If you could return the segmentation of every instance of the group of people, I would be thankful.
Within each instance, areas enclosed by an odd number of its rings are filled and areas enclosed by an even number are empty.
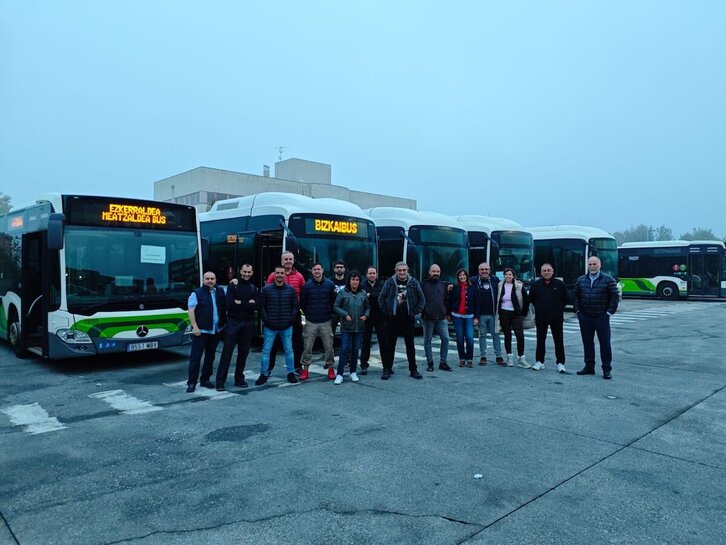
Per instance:
[[[278,338],[284,352],[288,383],[308,380],[314,342],[320,336],[328,378],[338,385],[344,381],[344,370],[349,367],[351,381],[358,382],[368,372],[373,332],[377,337],[383,370],[380,378],[387,381],[394,374],[393,363],[398,336],[403,336],[410,378],[420,379],[414,345],[415,317],[421,314],[427,372],[434,372],[433,334],[440,337],[439,370],[451,372],[448,362],[449,323],[453,321],[460,367],[474,367],[474,326],[479,330],[479,366],[488,365],[487,336],[491,338],[495,364],[514,367],[513,336],[516,343],[516,366],[539,371],[545,368],[545,344],[548,328],[554,341],[557,371],[566,372],[563,327],[567,293],[564,283],[556,278],[551,264],[542,264],[539,277],[527,291],[512,268],[503,269],[503,280],[492,274],[488,263],[480,263],[476,279],[470,279],[467,269],[457,270],[455,283],[443,282],[439,265],[430,265],[428,277],[420,283],[410,275],[406,262],[397,262],[393,276],[382,282],[375,267],[369,267],[364,278],[355,270],[346,274],[344,262],[335,262],[333,280],[325,278],[323,265],[315,262],[311,268],[312,277],[307,282],[294,266],[294,254],[286,251],[261,290],[250,281],[254,272],[251,264],[241,265],[239,278],[232,279],[226,291],[216,285],[215,273],[205,272],[202,286],[190,294],[187,306],[193,333],[187,385],[187,392],[194,392],[198,379],[202,387],[224,390],[233,351],[237,347],[234,385],[247,388],[244,372],[255,327],[255,312],[259,312],[263,334],[261,369],[256,385],[265,385],[274,367]],[[617,311],[619,295],[615,279],[601,271],[600,259],[592,256],[588,261],[588,273],[578,278],[574,293],[574,309],[578,318],[584,350],[584,368],[577,375],[595,375],[595,333],[599,340],[603,377],[610,380],[612,358],[609,317]],[[524,328],[536,326],[535,364],[531,365],[526,361]],[[212,379],[214,358],[220,337],[225,339],[214,383]],[[336,367],[333,343],[334,333],[339,323],[341,336],[340,353]],[[504,352],[499,333],[504,333]]]

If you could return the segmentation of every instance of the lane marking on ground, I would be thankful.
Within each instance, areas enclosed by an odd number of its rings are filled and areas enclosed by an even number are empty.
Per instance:
[[[227,390],[221,391],[217,391],[214,389],[205,388],[197,385],[197,389],[189,395],[206,398],[212,400],[218,400],[223,399],[238,395]],[[177,388],[186,388],[187,384],[186,380],[174,383],[164,383],[165,386]]]
[[[0,411],[8,416],[12,424],[18,426],[23,426],[25,432],[35,435],[64,429],[67,427],[56,418],[49,415],[38,403],[28,405],[17,405],[1,409]]]
[[[124,414],[140,414],[163,410],[163,408],[154,405],[146,401],[143,401],[126,393],[122,390],[111,390],[107,391],[89,394],[89,397],[99,399],[107,403],[117,410]]]

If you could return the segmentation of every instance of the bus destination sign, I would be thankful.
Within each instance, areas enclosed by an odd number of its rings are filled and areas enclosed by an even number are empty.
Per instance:
[[[358,233],[358,222],[350,221],[343,221],[324,219],[314,218],[314,231],[317,232],[329,233],[346,234],[354,235]]]
[[[105,221],[114,222],[163,225],[167,224],[167,218],[162,212],[160,208],[149,206],[128,205],[113,203],[109,203],[107,209],[101,211],[101,220]]]

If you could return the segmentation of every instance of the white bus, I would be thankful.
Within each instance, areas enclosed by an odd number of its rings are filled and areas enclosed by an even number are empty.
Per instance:
[[[618,261],[617,246],[615,239],[607,232],[601,229],[593,227],[573,225],[555,225],[557,226],[528,227],[534,238],[535,253],[534,262],[537,275],[543,263],[550,263],[555,271],[555,276],[561,279],[565,284],[571,297],[578,277],[588,272],[587,261],[592,255],[600,258],[602,265],[602,271],[618,279],[617,265]]]
[[[396,262],[403,261],[407,263],[410,275],[420,281],[427,277],[429,267],[435,263],[441,267],[441,279],[454,282],[456,271],[460,268],[468,268],[468,241],[466,231],[448,216],[433,212],[426,212],[394,207],[375,207],[367,210],[375,223],[378,238],[379,260],[379,273],[382,278],[393,276]]]
[[[0,218],[0,337],[9,341],[19,358],[31,353],[53,359],[179,346],[190,341],[191,329],[186,310],[189,293],[201,284],[201,259],[196,210],[190,206],[124,198],[53,194],[44,196],[31,204],[15,207]]]
[[[474,277],[478,276],[478,265],[483,262],[488,262],[492,272],[502,279],[504,268],[511,268],[516,272],[517,278],[528,284],[532,281],[534,276],[533,265],[533,256],[534,252],[532,235],[519,224],[509,219],[477,215],[460,215],[455,218],[459,225],[467,230],[469,241],[469,256],[470,274]]]
[[[364,278],[368,266],[377,264],[375,229],[372,220],[357,206],[347,201],[329,198],[312,198],[298,194],[269,192],[217,201],[209,212],[200,214],[200,228],[203,237],[209,241],[209,256],[204,269],[214,271],[220,284],[225,284],[234,277],[242,264],[251,263],[254,270],[253,282],[260,286],[264,285],[267,277],[279,263],[282,251],[291,251],[295,256],[295,268],[308,279],[313,263],[321,262],[328,278],[332,278],[334,263],[339,260],[345,263],[347,272],[357,269]]]
[[[674,299],[691,296],[726,297],[726,246],[723,241],[712,240],[700,241],[672,241],[638,242],[624,243],[619,249],[619,270],[620,280],[624,295],[657,297],[663,299]]]

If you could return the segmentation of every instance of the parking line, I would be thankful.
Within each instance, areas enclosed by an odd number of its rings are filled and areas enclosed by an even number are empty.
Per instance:
[[[133,396],[127,394],[122,390],[112,390],[108,391],[93,393],[88,397],[100,399],[107,403],[117,410],[124,414],[140,414],[162,410],[162,407],[155,406],[148,402],[140,400]]]
[[[17,405],[2,409],[0,411],[7,415],[13,425],[20,426],[24,426],[24,431],[31,434],[38,434],[61,430],[67,427],[57,420],[59,419],[49,416],[49,414],[37,403],[29,405]]]

